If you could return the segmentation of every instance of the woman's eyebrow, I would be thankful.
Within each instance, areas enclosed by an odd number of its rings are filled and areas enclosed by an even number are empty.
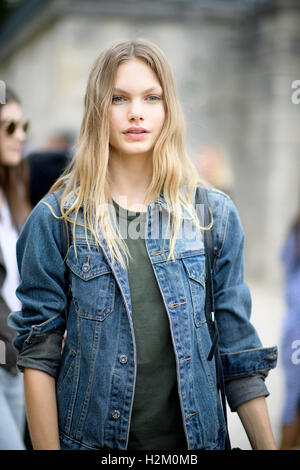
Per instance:
[[[162,92],[162,90],[158,87],[154,86],[154,87],[149,88],[143,91],[145,92],[142,93],[148,93],[153,91]],[[114,92],[130,94],[129,92],[120,88],[114,88]]]

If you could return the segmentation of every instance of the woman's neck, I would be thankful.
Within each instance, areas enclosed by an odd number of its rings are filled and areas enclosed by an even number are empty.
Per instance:
[[[146,192],[151,182],[153,169],[152,162],[152,158],[148,156],[138,155],[122,156],[112,153],[109,162],[109,169],[111,185],[111,196],[117,203],[129,210],[137,210],[137,205],[142,205],[145,211],[148,204],[155,199],[155,194],[150,195],[145,201]],[[141,212],[143,209],[141,206]]]

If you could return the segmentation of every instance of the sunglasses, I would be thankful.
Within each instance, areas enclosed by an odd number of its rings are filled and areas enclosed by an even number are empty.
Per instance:
[[[27,133],[29,128],[29,121],[21,122],[11,121],[7,121],[3,120],[5,121],[1,121],[1,123],[4,127],[7,134],[10,136],[14,134],[18,127],[21,127],[24,133]]]

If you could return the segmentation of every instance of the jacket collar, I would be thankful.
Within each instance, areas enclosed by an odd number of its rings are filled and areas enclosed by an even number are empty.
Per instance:
[[[174,212],[172,206],[170,209],[164,197],[163,190],[163,186],[161,190],[159,196],[154,203],[154,205],[158,205],[163,209],[168,212],[172,213]],[[74,194],[69,200],[64,203],[64,209],[69,209],[77,198]],[[192,219],[192,217],[187,210],[183,206],[182,211],[182,215],[183,219]]]
[[[155,201],[155,204],[159,204],[164,210],[171,213],[171,215],[174,211],[172,207],[170,209],[164,197],[163,191],[163,187],[162,187],[159,198]],[[191,220],[192,218],[192,217],[185,207],[182,207],[182,215],[183,219],[187,219]]]

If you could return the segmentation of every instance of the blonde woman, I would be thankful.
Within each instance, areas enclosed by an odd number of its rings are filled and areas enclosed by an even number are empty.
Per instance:
[[[264,349],[250,321],[250,293],[243,281],[243,234],[238,215],[229,197],[217,190],[207,189],[212,218],[210,225],[203,228],[195,209],[195,195],[199,184],[197,174],[185,151],[185,127],[170,66],[161,50],[149,41],[136,40],[116,44],[102,52],[90,73],[85,98],[85,108],[76,154],[71,166],[34,210],[20,237],[17,250],[22,281],[18,291],[23,311],[11,314],[10,323],[20,333],[15,343],[19,351],[18,367],[25,372],[25,388],[28,418],[34,449],[159,449],[168,450],[201,449],[224,449],[226,434],[221,404],[216,390],[214,361],[207,361],[211,342],[204,315],[205,295],[205,259],[202,230],[213,227],[216,258],[214,273],[216,304],[215,315],[219,330],[228,400],[232,409],[238,410],[254,449],[275,449],[275,445],[266,408],[264,377],[275,364],[276,348]],[[68,228],[68,250],[64,242],[64,220]],[[62,339],[66,329],[67,335],[62,348]]]

